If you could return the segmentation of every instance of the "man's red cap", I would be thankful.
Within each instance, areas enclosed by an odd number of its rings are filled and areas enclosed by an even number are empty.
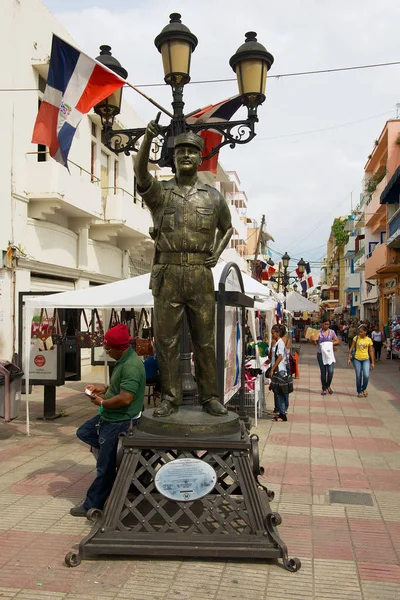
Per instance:
[[[107,331],[104,338],[104,345],[110,348],[117,349],[119,350],[128,348],[130,344],[131,337],[129,333],[129,330],[126,324],[119,324]]]

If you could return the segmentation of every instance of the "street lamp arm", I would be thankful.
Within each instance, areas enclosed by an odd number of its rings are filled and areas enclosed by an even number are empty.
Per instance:
[[[139,141],[145,136],[146,128],[123,129],[115,130],[106,125],[103,129],[102,138],[103,144],[110,150],[117,154],[123,153],[129,156],[130,152],[138,153],[140,146]],[[165,126],[160,128],[160,136],[152,139],[150,143],[149,154],[151,149],[154,153],[159,152],[163,145],[165,138],[167,137],[170,126]],[[160,159],[153,159],[149,158],[149,162],[154,163],[158,163]]]
[[[187,126],[187,128],[195,133],[207,130],[211,130],[216,131],[222,135],[222,142],[216,146],[205,156],[203,156],[203,160],[207,160],[219,152],[219,151],[223,146],[228,145],[233,149],[238,144],[245,144],[252,140],[256,136],[255,129],[255,123],[259,121],[256,115],[249,115],[247,120],[241,121],[216,122],[193,124]]]
[[[185,130],[197,133],[206,130],[213,130],[221,134],[222,138],[221,142],[211,150],[208,154],[203,156],[203,161],[209,159],[216,154],[224,146],[229,144],[232,149],[238,144],[246,144],[255,137],[255,123],[259,120],[255,114],[249,114],[247,120],[239,121],[190,124],[184,123]],[[114,130],[110,124],[104,124],[102,135],[102,141],[107,148],[117,154],[123,153],[128,156],[132,152],[138,153],[140,146],[140,140],[145,136],[146,128],[123,129]],[[173,149],[170,145],[176,133],[174,119],[169,125],[161,127],[159,135],[152,140],[150,150],[156,158],[149,158],[148,162],[162,166],[172,166]]]

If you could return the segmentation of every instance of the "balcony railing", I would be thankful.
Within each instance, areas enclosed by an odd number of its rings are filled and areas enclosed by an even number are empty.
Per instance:
[[[116,186],[110,186],[108,187],[102,187],[101,189],[105,191],[107,191],[107,195],[112,195],[110,194],[117,195],[126,196],[131,198],[134,204],[137,204],[143,208],[147,208],[147,207],[141,197],[137,195],[136,196],[123,188]]]
[[[400,210],[393,215],[393,216],[390,220],[388,226],[388,238],[389,238],[395,234],[400,228]]]
[[[68,166],[70,170],[70,173],[78,173],[81,178],[84,177],[90,179],[90,182],[98,186],[100,182],[100,178],[97,177],[92,173],[80,165],[76,163],[69,159],[68,160]],[[40,151],[38,152],[27,152],[26,155],[29,156],[36,156],[36,161],[39,165],[47,161],[47,155],[50,156],[49,151]],[[46,157],[44,160],[39,161],[37,156],[42,156]]]
[[[365,255],[365,247],[361,247],[358,251],[353,257],[354,263],[358,261],[359,259]]]
[[[142,275],[151,272],[152,264],[145,261],[138,260],[136,259],[130,258],[129,261],[129,267],[130,277],[134,277]]]

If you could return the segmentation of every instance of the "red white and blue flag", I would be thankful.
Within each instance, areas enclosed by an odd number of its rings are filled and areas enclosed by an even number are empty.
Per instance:
[[[276,270],[273,266],[269,266],[268,269],[263,270],[262,276],[262,280],[265,281],[269,280],[274,274],[276,271]]]
[[[204,108],[195,114],[187,118],[187,123],[190,124],[212,123],[225,122],[229,121],[232,117],[242,105],[241,96],[235,96],[226,100],[214,105],[210,105]],[[219,145],[222,139],[222,135],[216,130],[202,130],[200,134],[204,141],[203,157],[207,156],[215,147]],[[207,160],[203,161],[199,168],[199,171],[209,171],[213,173],[217,173],[218,157],[218,152],[214,156]]]
[[[304,279],[300,281],[301,286],[303,292],[307,292],[306,291],[314,286],[313,279],[311,275],[311,271],[310,264],[306,262],[305,268]]]
[[[96,61],[59,38],[53,34],[51,54],[47,84],[36,120],[31,142],[48,146],[52,157],[58,162],[67,167],[68,154],[77,128],[84,114],[88,113],[96,104],[123,86],[125,81],[117,75]]]

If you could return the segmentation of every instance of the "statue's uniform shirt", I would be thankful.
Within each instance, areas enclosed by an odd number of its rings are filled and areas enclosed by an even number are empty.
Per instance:
[[[230,210],[223,196],[214,188],[198,181],[191,187],[180,187],[174,179],[167,181],[158,181],[153,179],[151,185],[144,191],[139,191],[152,214],[155,229],[156,250],[151,279],[151,285],[154,297],[154,319],[157,354],[160,372],[162,399],[167,399],[174,404],[180,404],[182,397],[182,387],[180,357],[180,330],[183,313],[186,309],[195,355],[196,378],[199,390],[199,400],[205,402],[218,396],[218,391],[215,356],[215,305],[213,277],[211,270],[204,265],[204,260],[213,253],[216,231],[220,230],[223,235],[231,226]]]
[[[198,181],[191,189],[179,187],[175,179],[168,181],[160,181],[154,180],[148,189],[141,194],[144,201],[151,211],[156,228],[161,227],[156,250],[163,252],[184,252],[212,254],[216,229],[218,228],[224,231],[231,227],[231,216],[229,208],[223,196],[214,188]]]

